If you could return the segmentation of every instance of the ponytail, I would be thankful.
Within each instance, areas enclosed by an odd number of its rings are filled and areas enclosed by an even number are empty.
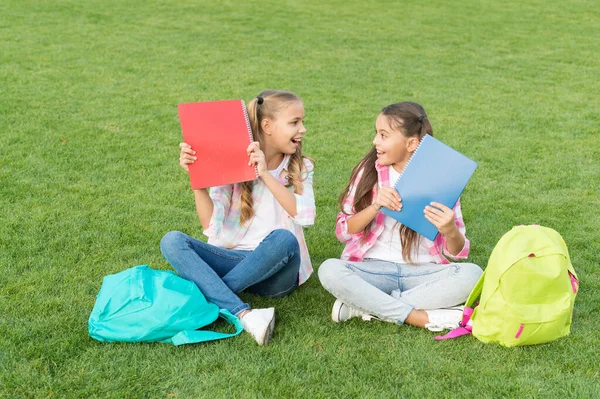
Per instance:
[[[252,131],[253,141],[257,141],[261,135],[259,133],[260,125],[260,121],[262,120],[260,112],[260,106],[258,103],[258,97],[254,97],[247,105],[247,109],[251,128]]]
[[[431,125],[427,116],[423,109],[423,115],[422,113],[418,119],[418,120],[420,124],[419,139],[421,139],[427,134],[433,135],[433,130]]]

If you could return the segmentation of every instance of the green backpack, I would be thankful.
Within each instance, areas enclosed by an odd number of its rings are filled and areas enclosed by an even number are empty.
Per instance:
[[[206,301],[204,296],[195,284],[176,275],[172,271],[154,270],[145,265],[140,265],[105,277],[88,322],[88,330],[91,337],[102,342],[158,342],[169,343],[177,346],[232,337],[241,333],[243,329],[240,320],[225,309],[219,309],[217,305]],[[212,323],[220,317],[237,329],[234,333],[222,333],[198,329]]]
[[[507,347],[538,344],[549,342],[569,334],[571,323],[574,303],[579,284],[575,271],[571,263],[565,242],[555,230],[537,225],[515,227],[500,239],[492,253],[485,271],[467,299],[461,327],[435,339],[446,339],[472,333],[478,339],[486,343],[495,342]]]

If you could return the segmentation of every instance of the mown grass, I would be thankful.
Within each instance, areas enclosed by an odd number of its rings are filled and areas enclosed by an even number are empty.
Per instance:
[[[59,1],[48,3],[7,0],[0,5],[0,397],[419,397],[596,397],[600,392],[596,362],[598,344],[600,208],[599,69],[597,54],[600,11],[594,1],[417,2],[293,1],[230,2],[154,1]],[[100,344],[87,336],[87,321],[103,276],[140,264],[169,269],[158,248],[160,237],[171,229],[202,236],[186,177],[176,163],[181,134],[176,111],[177,103],[216,99],[251,98],[267,87],[292,90],[303,96],[307,114],[305,152],[316,160],[317,223],[305,232],[315,268],[328,257],[339,257],[342,247],[333,234],[338,197],[352,168],[370,146],[375,116],[384,105],[408,99],[425,106],[438,137],[480,163],[461,200],[472,246],[471,261],[484,266],[497,240],[515,224],[540,223],[562,233],[581,281],[571,336],[547,345],[507,349],[466,338],[449,342],[435,342],[430,332],[387,324],[352,321],[339,326],[328,319],[333,298],[321,288],[316,275],[288,299],[275,300],[246,296],[255,306],[276,306],[278,322],[272,344],[262,349],[245,335],[225,341],[177,348],[161,344]]]

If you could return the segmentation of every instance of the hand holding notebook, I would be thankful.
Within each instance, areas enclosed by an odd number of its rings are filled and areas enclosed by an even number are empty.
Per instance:
[[[184,139],[195,153],[196,160],[188,165],[192,189],[205,188],[257,179],[256,167],[248,165],[249,159],[247,149],[253,140],[244,100],[227,100],[225,101],[202,102],[179,104],[178,111]]]
[[[434,202],[440,203],[449,208],[453,208],[469,180],[477,167],[477,163],[433,137],[426,134],[405,167],[394,186],[401,197],[402,207],[400,211],[382,208],[384,213],[433,241],[438,233],[438,229],[424,217],[424,208]]]

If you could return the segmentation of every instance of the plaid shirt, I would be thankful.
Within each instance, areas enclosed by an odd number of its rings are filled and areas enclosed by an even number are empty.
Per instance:
[[[364,168],[359,173],[354,183],[350,188],[348,196],[345,199],[342,206],[342,211],[337,215],[336,230],[336,235],[341,242],[346,243],[341,259],[352,261],[363,261],[364,255],[375,243],[384,230],[384,221],[386,216],[383,212],[379,212],[371,223],[369,233],[363,241],[363,232],[352,234],[348,232],[348,219],[356,213],[353,206],[357,186],[363,174]],[[448,249],[445,237],[440,233],[433,242],[423,237],[428,247],[428,251],[432,256],[435,263],[442,264],[446,264],[450,263],[444,255],[454,260],[463,259],[467,259],[470,248],[470,241],[465,237],[465,244],[461,251],[456,255],[452,255]],[[373,187],[373,200],[377,195],[377,187],[385,187],[390,186],[388,166],[381,166],[377,161],[375,165],[378,175],[378,186]],[[453,209],[455,213],[455,223],[461,233],[464,237],[466,231],[462,215],[459,199]]]
[[[208,244],[226,248],[234,248],[246,233],[253,219],[248,220],[244,225],[240,224],[241,204],[241,184],[231,184],[210,188],[210,194],[214,207],[209,227],[203,233],[209,238]],[[303,159],[306,167],[306,177],[303,181],[303,191],[301,195],[295,194],[297,215],[292,218],[278,203],[274,211],[280,213],[280,227],[288,230],[294,234],[298,240],[301,254],[301,261],[299,273],[299,284],[304,283],[309,277],[313,270],[308,250],[303,233],[303,227],[313,225],[316,215],[313,185],[314,165],[307,159]],[[262,180],[258,178],[253,189],[252,196],[255,208],[260,202],[265,190],[269,190]],[[286,155],[283,161],[285,169],[289,166],[290,155]],[[286,178],[277,177],[278,181],[283,184],[287,184]],[[292,191],[293,187],[288,187]]]

